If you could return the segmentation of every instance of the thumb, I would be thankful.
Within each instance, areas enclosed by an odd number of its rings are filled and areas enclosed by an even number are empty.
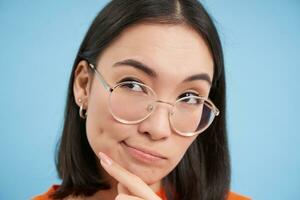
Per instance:
[[[120,193],[125,194],[131,195],[130,191],[124,186],[120,183],[119,182],[117,186],[118,194],[122,194]]]

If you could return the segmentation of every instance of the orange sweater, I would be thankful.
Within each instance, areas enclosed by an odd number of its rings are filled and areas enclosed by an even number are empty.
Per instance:
[[[41,195],[35,197],[31,200],[53,200],[48,196],[51,194],[59,188],[59,185],[53,185],[47,192]],[[250,198],[243,196],[237,194],[233,192],[230,192],[227,200],[250,200]],[[166,199],[165,194],[163,190],[161,188],[161,190],[157,192],[157,196],[158,194],[162,199],[163,200],[167,200],[167,197]]]

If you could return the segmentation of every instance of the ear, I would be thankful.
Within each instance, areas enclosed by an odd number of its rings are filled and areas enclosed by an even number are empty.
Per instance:
[[[83,108],[86,109],[87,109],[88,105],[88,100],[90,92],[91,83],[92,81],[92,77],[90,71],[88,62],[84,60],[83,60],[79,62],[74,73],[73,91],[75,100],[77,105],[80,107],[83,103]],[[81,100],[81,101],[79,100],[80,98]]]

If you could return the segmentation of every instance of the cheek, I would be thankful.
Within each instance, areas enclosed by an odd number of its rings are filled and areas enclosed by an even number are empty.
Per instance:
[[[91,98],[88,105],[88,109],[86,123],[86,128],[87,138],[89,143],[95,154],[96,154],[100,151],[104,152],[112,156],[116,153],[113,152],[116,148],[120,141],[124,140],[132,131],[129,130],[130,126],[117,122],[112,116],[109,110],[107,96],[99,97],[95,97]],[[105,92],[107,91],[102,91]]]
[[[172,149],[174,149],[172,157],[172,163],[174,166],[174,167],[178,164],[185,154],[187,150],[197,137],[198,136],[186,137],[176,136],[176,138],[174,140],[174,146],[176,146],[177,147]]]

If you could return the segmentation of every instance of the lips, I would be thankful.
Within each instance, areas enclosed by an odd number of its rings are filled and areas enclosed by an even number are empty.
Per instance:
[[[165,157],[157,152],[156,152],[153,150],[148,149],[141,147],[131,145],[126,143],[127,142],[122,142],[126,148],[129,153],[135,158],[142,161],[147,162],[152,162],[159,161],[163,159],[166,159],[166,157]]]

